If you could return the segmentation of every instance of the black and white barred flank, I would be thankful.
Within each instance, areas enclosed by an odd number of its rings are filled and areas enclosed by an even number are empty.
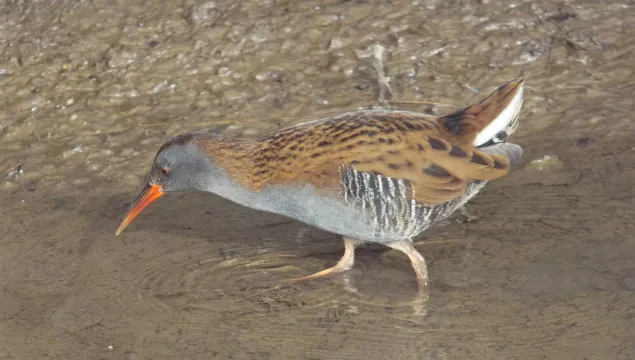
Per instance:
[[[371,172],[357,171],[354,166],[341,166],[341,181],[344,199],[347,204],[360,212],[362,217],[373,230],[373,235],[377,238],[392,237],[396,235],[406,238],[412,238],[424,231],[436,222],[449,216],[484,187],[487,181],[469,181],[464,194],[450,201],[434,206],[426,206],[415,202],[414,186],[407,180],[385,176]]]

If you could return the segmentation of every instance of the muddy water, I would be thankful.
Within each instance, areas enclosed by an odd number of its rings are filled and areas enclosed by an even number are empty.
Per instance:
[[[634,96],[635,4],[631,1],[601,3],[594,1],[341,1],[78,1],[5,1],[0,4],[0,164],[2,186],[0,226],[0,359],[391,359],[630,359],[635,357],[635,232],[633,202],[635,106]],[[336,262],[343,249],[338,237],[277,216],[253,211],[207,194],[172,194],[145,211],[120,238],[113,237],[117,221],[138,191],[156,149],[172,134],[210,127],[225,135],[254,137],[300,121],[372,105],[378,93],[371,58],[374,43],[386,47],[385,68],[399,108],[442,114],[472,101],[522,73],[527,77],[526,98],[517,142],[526,147],[526,162],[555,154],[565,166],[540,171],[526,164],[508,177],[489,185],[469,208],[479,221],[467,224],[454,221],[425,233],[415,244],[428,260],[433,294],[416,316],[413,310],[414,277],[404,255],[373,245],[359,250],[356,268],[341,276],[254,295],[269,281],[307,274]]]

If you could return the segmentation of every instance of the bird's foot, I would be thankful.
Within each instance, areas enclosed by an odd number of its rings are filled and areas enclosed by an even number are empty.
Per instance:
[[[354,261],[354,255],[355,249],[360,243],[360,241],[352,238],[344,237],[345,250],[343,255],[336,265],[332,267],[319,271],[310,275],[287,279],[278,281],[268,288],[251,295],[246,298],[247,299],[260,295],[267,292],[285,287],[297,282],[308,280],[311,280],[328,276],[342,272],[352,268]]]
[[[339,273],[348,269],[348,268],[341,267],[339,262],[338,264],[330,268],[325,269],[321,271],[306,276],[286,279],[275,282],[270,286],[262,290],[250,295],[243,299],[244,300],[252,298],[274,290],[277,290],[291,285],[298,282],[307,280],[311,280],[328,276]]]

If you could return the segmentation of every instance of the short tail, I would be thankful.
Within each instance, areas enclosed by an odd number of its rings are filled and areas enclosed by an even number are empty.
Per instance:
[[[460,138],[462,143],[471,143],[475,146],[480,146],[490,141],[496,137],[499,132],[505,131],[505,137],[510,137],[516,130],[518,126],[518,118],[523,102],[523,92],[524,78],[520,77],[500,87],[487,97],[480,102],[448,115],[439,118],[438,121],[442,124],[452,133]]]

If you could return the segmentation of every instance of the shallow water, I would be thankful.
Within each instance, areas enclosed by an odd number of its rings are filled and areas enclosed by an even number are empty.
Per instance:
[[[59,1],[7,1],[0,3],[0,155],[1,182],[0,293],[0,359],[122,359],[354,359],[630,359],[635,357],[635,233],[633,202],[635,106],[634,95],[635,4],[631,1],[614,2],[574,1],[559,4],[546,1],[254,1]],[[370,61],[374,43],[387,48],[385,63],[397,108],[442,114],[474,101],[520,73],[527,77],[521,126],[514,140],[525,148],[525,165],[486,187],[468,207],[480,219],[468,224],[454,221],[426,232],[415,243],[429,263],[431,297],[413,313],[414,277],[406,256],[376,245],[359,249],[355,268],[343,275],[257,294],[268,282],[311,273],[336,262],[344,248],[339,237],[281,217],[250,210],[209,194],[168,195],[140,215],[119,239],[114,236],[115,226],[139,190],[156,150],[170,135],[211,127],[226,135],[256,137],[288,125],[375,104],[378,83]],[[565,166],[542,172],[526,164],[545,155],[556,155]]]

